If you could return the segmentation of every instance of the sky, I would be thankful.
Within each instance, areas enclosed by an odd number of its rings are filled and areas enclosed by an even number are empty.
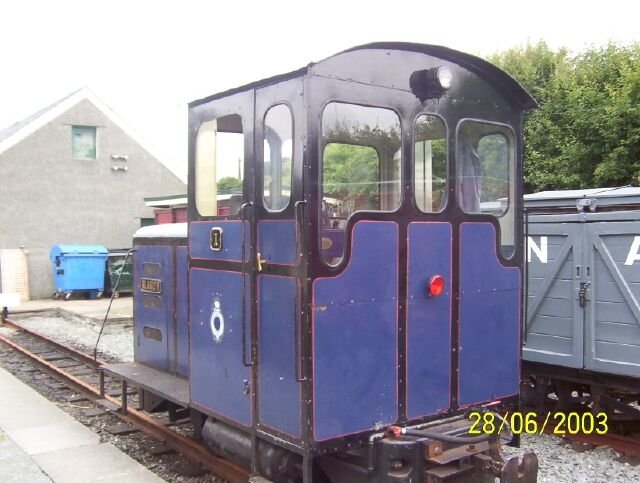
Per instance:
[[[640,41],[640,2],[613,0],[603,3],[569,0],[454,1],[414,0],[326,0],[216,1],[184,0],[169,2],[138,0],[31,0],[0,2],[0,130],[80,88],[88,87],[149,143],[163,162],[184,178],[186,174],[187,103],[221,91],[298,68],[354,46],[375,41],[403,41],[442,45],[481,56],[543,40],[553,49],[564,47],[576,52],[612,41],[623,44]]]

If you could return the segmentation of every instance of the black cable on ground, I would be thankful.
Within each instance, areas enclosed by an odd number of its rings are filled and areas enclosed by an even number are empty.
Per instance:
[[[110,301],[95,345],[93,353],[94,363],[97,368],[97,350],[100,340],[102,334],[107,321],[111,306],[118,288],[122,274],[128,258],[130,254],[137,250],[132,248],[126,252],[123,264],[120,270],[114,287],[112,287],[112,292]]]

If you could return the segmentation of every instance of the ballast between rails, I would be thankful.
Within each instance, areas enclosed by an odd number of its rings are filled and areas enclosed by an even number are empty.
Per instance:
[[[42,340],[51,345],[55,346],[60,349],[67,352],[80,359],[85,363],[93,365],[97,363],[99,366],[104,364],[107,362],[99,358],[95,359],[91,356],[78,350],[73,347],[66,344],[47,337],[20,324],[14,321],[7,319],[4,320],[4,325],[17,329]]]
[[[157,420],[133,408],[127,408],[123,410],[122,402],[116,398],[105,394],[101,394],[101,389],[85,382],[64,369],[56,366],[54,362],[48,361],[19,344],[4,336],[0,335],[0,343],[4,344],[37,363],[47,372],[61,379],[66,383],[85,395],[93,402],[103,399],[119,407],[118,411],[114,412],[119,418],[152,437],[163,442],[193,462],[201,465],[219,477],[232,482],[246,482],[249,478],[249,474],[244,468],[211,454],[208,450],[194,440],[170,429]],[[71,355],[93,363],[93,358],[70,347],[30,330],[12,320],[5,320],[6,324],[70,353]],[[99,371],[104,362],[99,360],[95,370]]]

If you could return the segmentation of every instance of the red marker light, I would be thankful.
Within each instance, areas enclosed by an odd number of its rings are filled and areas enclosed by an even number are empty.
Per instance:
[[[429,295],[433,296],[437,296],[441,295],[444,291],[445,287],[445,282],[444,278],[440,275],[435,275],[430,278],[428,285],[428,289]]]

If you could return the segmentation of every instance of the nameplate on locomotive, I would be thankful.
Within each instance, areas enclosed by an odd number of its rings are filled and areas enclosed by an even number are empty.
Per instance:
[[[222,243],[222,238],[223,232],[222,228],[218,227],[211,228],[210,243],[211,250],[216,251],[221,251],[223,246]]]
[[[142,292],[160,294],[162,291],[162,280],[143,278],[140,281],[140,287]]]

